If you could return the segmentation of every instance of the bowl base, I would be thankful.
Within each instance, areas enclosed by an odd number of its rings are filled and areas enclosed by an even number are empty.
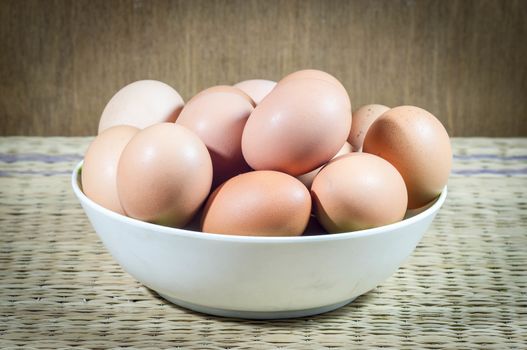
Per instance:
[[[325,306],[313,308],[297,310],[279,311],[250,311],[230,310],[203,306],[187,302],[159,293],[158,294],[163,298],[181,307],[198,312],[212,315],[232,318],[253,319],[276,319],[295,318],[315,315],[335,310],[353,301],[355,298],[350,299],[337,303]]]

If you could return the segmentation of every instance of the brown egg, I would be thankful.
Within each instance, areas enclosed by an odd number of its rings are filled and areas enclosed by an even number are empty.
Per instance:
[[[252,98],[246,93],[240,89],[236,87],[227,85],[216,85],[218,86],[213,86],[201,91],[195,95],[189,100],[187,104],[200,97],[201,97],[206,94],[213,93],[221,92],[226,93],[233,93],[238,95],[242,97],[248,101],[253,107],[256,105]]]
[[[338,88],[344,95],[348,96],[347,91],[340,81],[330,74],[326,72],[318,70],[312,69],[304,69],[306,70],[301,70],[291,73],[283,78],[277,83],[280,85],[295,79],[316,79],[325,81],[332,84]],[[351,111],[351,104],[348,97],[349,107]]]
[[[253,80],[248,80],[240,82],[233,86],[243,91],[250,96],[255,103],[258,104],[269,94],[276,85],[276,82],[268,80],[258,79],[251,79]]]
[[[260,236],[297,236],[302,234],[306,227],[309,219],[311,208],[311,197],[305,186],[296,179],[286,174],[274,171],[254,171],[242,174],[230,179],[215,190],[208,200],[206,204],[202,221],[203,232],[237,235]]]
[[[204,144],[196,135],[184,127],[173,123],[161,123],[149,127],[136,134],[124,149],[119,162],[117,176],[117,186],[119,198],[126,214],[134,218],[167,226],[181,227],[188,223],[206,198],[211,188],[212,176],[212,165],[210,157]]]
[[[189,101],[185,106],[176,123],[186,127],[197,135],[206,145],[210,153],[214,171],[213,188],[230,178],[241,173],[251,170],[242,155],[241,144],[242,133],[248,118],[253,110],[253,106],[248,99],[233,91],[239,90],[232,87],[226,87],[230,89],[215,89],[200,93]]]
[[[285,83],[280,83],[255,109],[249,118],[242,135],[242,150],[246,161],[253,169],[262,170],[277,170],[295,176],[307,173],[326,163],[337,153],[347,139],[351,125],[351,112],[348,95],[333,84],[320,79],[302,79],[298,78]]]
[[[82,182],[82,188],[85,195],[98,204],[110,210],[120,214],[125,214],[118,197],[116,179],[118,162],[123,150],[130,140],[140,129],[126,125],[119,126],[114,126],[105,130],[94,139],[90,145],[85,155],[81,174]]]
[[[347,141],[351,144],[353,152],[358,152],[362,150],[363,141],[366,134],[369,128],[374,121],[385,112],[389,110],[390,108],[386,106],[378,104],[369,104],[361,107],[354,111],[352,115],[352,124],[350,133]]]
[[[311,188],[312,183],[315,177],[322,168],[323,166],[320,167],[308,173],[298,176],[297,179],[301,181],[308,189]],[[351,152],[351,146],[347,141],[338,152],[332,159],[342,155],[347,154]]]
[[[413,209],[423,206],[438,196],[447,182],[451,170],[452,154],[449,136],[440,121],[427,111],[416,106],[399,106],[387,111],[372,124],[365,138],[363,152],[375,154],[385,159],[395,166],[404,178],[408,192],[408,208]]]
[[[157,123],[166,122],[174,122],[181,111],[184,104],[183,100],[176,90],[163,82],[152,80],[137,81],[125,86],[116,93],[107,104],[102,113],[99,124],[99,133],[112,126],[119,125],[130,125],[141,129]]]
[[[315,178],[311,189],[317,218],[326,230],[331,233],[344,232],[366,229],[394,223],[403,219],[407,205],[407,192],[403,179],[396,169],[390,163],[379,157],[364,153],[351,153],[337,158],[324,167]]]

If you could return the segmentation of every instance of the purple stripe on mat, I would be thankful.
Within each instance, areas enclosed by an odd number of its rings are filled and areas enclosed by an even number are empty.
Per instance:
[[[473,160],[485,159],[489,159],[510,160],[526,160],[527,162],[527,155],[509,156],[503,156],[491,154],[474,154],[470,155],[453,155],[454,159],[464,160],[468,160],[475,159]]]
[[[8,163],[21,162],[32,162],[55,163],[75,161],[80,161],[84,157],[80,154],[66,154],[54,155],[33,153],[11,154],[0,153],[0,162]],[[507,156],[503,156],[491,154],[474,154],[470,155],[453,155],[454,159],[463,160],[469,160],[492,159],[507,161],[519,161],[523,160],[527,161],[527,155]]]
[[[453,169],[451,173],[453,175],[465,176],[486,175],[512,176],[523,175],[527,175],[527,168],[522,168],[518,169]],[[14,177],[23,175],[42,176],[52,176],[67,175],[71,174],[71,170],[42,170],[44,171],[36,170],[14,170],[10,171],[0,170],[0,177]]]
[[[488,174],[508,176],[521,175],[527,175],[527,168],[523,168],[519,169],[463,169],[459,170],[453,169],[451,173],[455,175],[461,175],[466,176],[479,175]]]
[[[30,170],[24,170],[6,171],[0,170],[0,177],[16,177],[22,175],[46,176],[67,175],[71,174],[71,170],[59,170],[55,171],[51,170],[46,171]]]
[[[53,155],[32,153],[16,154],[4,154],[0,153],[0,162],[8,163],[21,162],[33,162],[54,163],[76,161],[80,161],[84,157],[79,154],[69,154]]]

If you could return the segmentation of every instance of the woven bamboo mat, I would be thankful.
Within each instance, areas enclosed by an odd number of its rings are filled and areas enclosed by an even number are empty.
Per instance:
[[[125,347],[142,348],[225,349],[305,349],[338,348],[451,349],[455,348],[478,349],[527,348],[527,139],[453,139],[455,159],[447,201],[417,249],[396,274],[375,289],[343,308],[323,315],[298,319],[273,321],[248,321],[207,316],[182,309],[166,302],[124,273],[104,249],[70,190],[69,173],[85,151],[90,138],[16,138],[0,138],[0,348],[64,348],[68,347],[95,348]]]

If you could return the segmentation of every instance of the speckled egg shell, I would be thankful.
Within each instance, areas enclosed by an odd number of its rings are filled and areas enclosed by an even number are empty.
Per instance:
[[[362,150],[363,142],[366,134],[369,128],[374,121],[385,112],[389,110],[390,108],[386,106],[378,104],[370,104],[361,107],[354,111],[352,115],[352,124],[348,140],[352,147],[352,152],[357,152]]]

